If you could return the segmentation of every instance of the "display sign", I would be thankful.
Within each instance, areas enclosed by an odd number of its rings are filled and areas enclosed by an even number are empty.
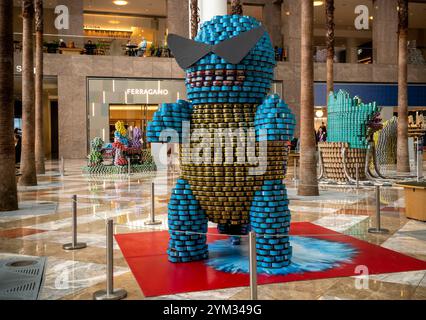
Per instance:
[[[153,95],[157,96],[160,95],[167,96],[169,93],[170,92],[166,89],[142,89],[130,88],[126,90],[126,93],[129,95],[149,95],[149,96]]]

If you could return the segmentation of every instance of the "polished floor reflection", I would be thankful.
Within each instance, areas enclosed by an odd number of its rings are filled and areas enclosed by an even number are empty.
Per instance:
[[[140,232],[167,229],[167,201],[177,175],[159,171],[156,175],[138,174],[115,176],[91,177],[82,175],[81,171],[84,161],[68,160],[65,165],[65,176],[60,176],[58,162],[48,162],[47,173],[38,177],[40,184],[36,187],[19,187],[20,210],[0,214],[0,259],[16,256],[44,256],[48,258],[44,284],[39,299],[91,299],[93,292],[105,287],[106,272],[105,261],[105,219],[114,218],[116,233]],[[289,197],[291,201],[292,221],[307,221],[328,229],[341,233],[426,261],[426,223],[405,218],[404,211],[405,204],[403,189],[395,187],[383,187],[381,195],[382,226],[391,231],[385,235],[375,235],[367,232],[368,228],[375,225],[375,193],[372,187],[363,187],[357,190],[353,187],[331,186],[321,186],[321,197],[298,197],[289,169],[290,178],[287,184]],[[263,285],[259,287],[259,299],[426,299],[426,270],[385,274],[371,275],[359,286],[359,279],[354,277],[301,281]],[[128,299],[144,299],[144,295],[133,276],[116,243],[114,247],[115,269],[115,286],[128,290]],[[156,297],[150,299],[249,299],[249,289],[243,287]],[[78,200],[78,240],[88,243],[86,249],[65,252],[61,245],[71,241],[72,219],[72,202],[71,197],[75,194]],[[151,205],[151,182],[155,182],[155,207],[156,219],[162,221],[161,225],[146,227],[144,221],[149,217]]]

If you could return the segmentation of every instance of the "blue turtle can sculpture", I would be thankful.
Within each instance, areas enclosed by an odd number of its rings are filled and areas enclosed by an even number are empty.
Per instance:
[[[230,245],[238,245],[241,237],[251,230],[257,234],[257,264],[264,268],[281,268],[290,264],[292,251],[289,241],[290,214],[286,189],[283,180],[285,176],[288,144],[293,137],[295,118],[288,106],[277,94],[269,95],[273,79],[275,63],[274,50],[269,36],[258,21],[252,17],[235,15],[217,16],[202,24],[194,40],[182,39],[180,48],[169,36],[169,45],[179,64],[186,72],[187,101],[179,100],[175,103],[163,103],[155,113],[147,129],[147,141],[152,142],[164,142],[162,132],[172,129],[179,135],[181,173],[172,192],[168,207],[168,221],[170,237],[168,249],[169,262],[188,262],[208,258],[208,248],[206,236],[208,221],[217,223],[218,232],[232,235]],[[200,148],[200,141],[217,141],[228,137],[233,145],[205,143]],[[263,166],[262,170],[252,170]]]

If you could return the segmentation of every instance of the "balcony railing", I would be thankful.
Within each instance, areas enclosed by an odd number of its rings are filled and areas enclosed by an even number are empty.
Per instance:
[[[161,45],[154,43],[147,44],[145,50],[139,47],[139,45],[123,38],[100,37],[92,36],[60,35],[51,34],[45,34],[43,38],[44,46],[44,52],[55,54],[80,55],[104,55],[109,56],[160,57],[173,57],[167,46]],[[14,33],[14,44],[15,52],[20,53],[22,50],[22,33]]]
[[[337,63],[357,63],[368,64],[373,63],[374,49],[370,47],[335,47],[334,62]],[[327,46],[314,46],[314,61],[318,63],[325,63],[327,58]]]
[[[171,52],[167,46],[154,43],[147,44],[146,49],[142,51],[138,44],[130,42],[127,38],[120,38],[89,36],[46,34],[44,36],[44,50],[46,53],[74,55],[79,55],[83,54],[88,55],[123,56],[142,57],[173,57]],[[335,47],[334,63],[358,63],[367,64],[374,63],[375,49],[370,47]],[[416,47],[409,44],[408,51],[408,63],[418,65],[426,65],[426,47]],[[327,56],[327,48],[324,46],[314,46],[313,51],[313,60],[317,63],[325,63]],[[275,61],[291,61],[292,57],[289,57],[289,47],[275,47]],[[14,33],[14,42],[15,52],[22,52],[22,33]]]
[[[374,63],[375,49],[370,47],[335,47],[335,51],[334,60],[335,63],[358,63],[367,64]],[[421,65],[426,65],[426,47],[416,47],[412,45],[408,45],[408,64]],[[314,61],[318,63],[325,63],[327,56],[327,48],[324,46],[314,46]]]

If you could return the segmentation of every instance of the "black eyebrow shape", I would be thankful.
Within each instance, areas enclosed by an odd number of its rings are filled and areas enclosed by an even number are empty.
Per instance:
[[[254,29],[240,34],[236,37],[230,38],[219,43],[213,47],[212,51],[219,56],[224,58],[228,62],[232,64],[237,64],[243,60],[243,59],[257,43],[261,38],[265,32],[265,29],[261,26]]]
[[[180,67],[186,69],[195,63],[210,52],[212,52],[224,59],[229,63],[234,64],[240,63],[244,58],[257,43],[265,33],[263,26],[261,26],[252,30],[242,33],[235,37],[223,41],[213,46],[189,39],[173,34],[169,34],[168,39],[168,44]]]

